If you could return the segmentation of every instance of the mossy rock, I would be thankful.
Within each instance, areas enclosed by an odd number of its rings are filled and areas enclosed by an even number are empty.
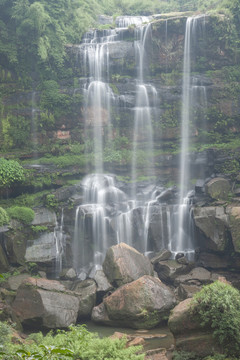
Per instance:
[[[228,180],[223,178],[219,178],[221,177],[217,178],[214,178],[209,181],[206,185],[205,188],[207,196],[208,194],[212,199],[219,200],[227,200],[231,189],[231,186]]]
[[[240,253],[240,207],[229,207],[228,206],[227,211],[229,215],[229,225],[231,233],[234,250],[238,253]]]

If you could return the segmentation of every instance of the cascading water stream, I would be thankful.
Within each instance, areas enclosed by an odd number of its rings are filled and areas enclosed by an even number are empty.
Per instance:
[[[144,151],[146,156],[146,160],[144,164],[144,169],[141,169],[141,176],[145,176],[149,179],[154,179],[155,174],[154,165],[154,159],[152,121],[152,108],[156,107],[157,97],[157,92],[154,86],[144,83],[144,74],[146,71],[147,66],[146,55],[146,42],[151,39],[151,23],[149,23],[145,26],[137,27],[135,30],[135,35],[136,39],[134,43],[135,49],[135,56],[138,61],[138,72],[136,88],[136,103],[134,111],[134,126],[133,147],[131,179],[133,184],[132,191],[132,198],[136,200],[137,196],[136,182],[138,177],[137,170],[140,155],[140,151]],[[152,102],[152,106],[150,106],[150,97]]]
[[[190,177],[189,154],[188,156],[190,141],[190,128],[193,115],[192,109],[195,101],[193,92],[194,86],[191,75],[194,50],[197,40],[197,28],[199,20],[202,21],[203,16],[197,16],[195,17],[189,17],[186,22],[184,48],[183,71],[182,100],[181,125],[181,146],[180,169],[180,187],[178,211],[178,219],[177,223],[178,233],[177,239],[170,244],[170,248],[172,252],[178,252],[191,253],[194,248],[194,242],[192,229],[191,210],[191,199],[188,193],[191,187],[190,184]]]
[[[88,75],[89,82],[85,83],[84,89],[85,105],[85,135],[92,131],[94,162],[95,173],[103,173],[103,162],[104,140],[111,138],[111,106],[114,102],[115,99],[114,94],[109,85],[108,77],[109,75],[109,52],[108,48],[109,44],[117,40],[118,36],[115,30],[105,30],[103,36],[99,38],[97,30],[94,32],[93,37],[86,37],[83,45],[81,45],[80,50],[84,53],[83,57],[86,76]]]
[[[64,251],[64,245],[65,247],[64,241],[65,241],[63,232],[64,218],[64,209],[62,209],[60,223],[57,220],[54,230],[54,239],[56,251],[56,257],[55,272],[58,277],[61,272],[62,270]]]
[[[31,118],[31,136],[32,144],[33,156],[34,160],[37,160],[38,158],[38,152],[37,148],[38,144],[37,131],[37,111],[38,111],[36,107],[36,93],[34,90],[32,93],[31,105],[32,103]]]

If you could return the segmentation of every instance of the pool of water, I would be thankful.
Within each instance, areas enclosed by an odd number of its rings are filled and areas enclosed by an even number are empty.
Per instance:
[[[126,328],[118,328],[105,326],[97,324],[91,321],[85,322],[88,331],[96,333],[101,337],[108,337],[114,334],[114,332],[120,332],[129,335],[144,337],[145,341],[144,349],[147,350],[159,348],[164,348],[169,349],[174,342],[173,336],[166,325],[165,326],[157,327],[153,329],[147,330],[138,330]]]

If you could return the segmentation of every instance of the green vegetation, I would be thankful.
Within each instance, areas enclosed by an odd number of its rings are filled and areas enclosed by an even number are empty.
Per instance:
[[[1,207],[0,208],[0,226],[1,226],[5,225],[9,223],[9,217],[6,211]]]
[[[15,207],[8,208],[7,211],[9,217],[17,220],[25,224],[29,224],[34,220],[35,214],[33,210],[27,207],[13,206]]]
[[[0,274],[0,283],[5,281],[11,276],[15,276],[20,274],[20,273],[17,269],[11,272],[8,272]],[[0,323],[0,328],[1,326],[1,321]]]
[[[7,160],[3,158],[0,158],[0,188],[3,187],[9,187],[14,183],[21,182],[25,180],[25,176],[23,167],[16,161],[14,160]]]
[[[58,202],[54,194],[48,194],[46,197],[46,206],[51,209],[53,210],[57,210],[58,206]]]
[[[239,355],[240,351],[240,295],[239,291],[228,284],[218,281],[204,287],[202,290],[194,295],[192,302],[192,309],[193,313],[198,315],[202,326],[212,329],[214,338],[227,355]]]
[[[31,230],[35,233],[38,233],[43,232],[48,230],[48,227],[47,226],[35,225],[36,226],[31,226]]]
[[[10,343],[10,338],[11,330],[9,326],[0,322],[0,330],[2,350],[6,354],[2,355],[0,353],[0,359],[8,360],[27,359],[40,359],[44,360],[65,359],[100,360],[144,360],[144,354],[137,354],[142,347],[125,347],[126,343],[126,339],[118,339],[114,340],[109,338],[100,339],[98,336],[87,331],[84,326],[71,326],[68,331],[58,331],[56,335],[51,332],[45,336],[41,333],[34,334],[30,335],[27,341],[22,345]]]

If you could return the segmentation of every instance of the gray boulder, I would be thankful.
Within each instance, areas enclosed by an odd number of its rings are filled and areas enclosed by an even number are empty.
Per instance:
[[[24,326],[25,325],[38,328],[41,327],[52,329],[57,328],[65,328],[72,324],[76,324],[79,306],[79,299],[71,292],[66,290],[64,286],[57,281],[44,279],[27,278],[17,290],[17,294],[12,306],[14,312]]]
[[[156,253],[154,257],[152,258],[151,259],[151,263],[154,265],[160,261],[162,261],[170,259],[171,255],[171,251],[166,249],[161,250],[160,252]]]
[[[93,307],[96,305],[96,298],[97,286],[94,280],[90,279],[86,279],[88,280],[81,281],[74,284],[71,290],[77,295],[79,300],[78,319],[90,317],[92,312]]]
[[[24,273],[20,274],[11,276],[7,279],[5,287],[10,290],[15,291],[16,291],[25,280],[31,276],[27,273]]]
[[[49,232],[51,233],[44,233],[37,239],[33,241],[28,241],[28,245],[26,250],[25,259],[28,263],[29,262],[43,263],[51,265],[52,263],[56,258],[56,246],[54,232]]]
[[[154,267],[160,279],[168,283],[173,283],[176,277],[189,271],[189,266],[184,264],[180,264],[175,260],[167,260],[165,261],[160,261],[156,263]]]
[[[103,270],[109,281],[113,285],[117,287],[138,279],[139,278],[144,275],[153,275],[153,268],[151,263],[149,259],[130,246],[124,243],[121,243],[108,249],[103,265]]]
[[[231,234],[233,244],[235,252],[240,253],[240,207],[238,206],[230,206],[228,207],[227,208],[227,213],[229,217],[229,226]]]
[[[227,200],[229,193],[231,189],[231,186],[228,180],[220,177],[218,178],[214,178],[210,180],[210,181],[206,183],[205,188],[206,194],[210,196],[212,199],[219,200]]]
[[[75,270],[72,268],[68,268],[70,269],[65,269],[61,272],[60,277],[60,279],[67,280],[72,280],[76,279],[77,275]]]
[[[200,284],[208,284],[212,282],[213,281],[211,272],[207,270],[202,267],[198,267],[196,268],[195,268],[188,273],[183,275],[180,275],[175,278],[174,283],[175,285],[179,285],[181,283],[191,283],[196,282]]]
[[[224,207],[204,207],[200,208],[194,208],[193,214],[194,220],[196,226],[205,236],[208,240],[204,245],[207,249],[218,251],[223,251],[227,248],[228,242],[229,216],[225,212]]]
[[[219,348],[214,340],[212,336],[211,330],[206,328],[202,328],[197,314],[193,314],[191,311],[191,299],[186,299],[178,304],[171,312],[169,319],[168,324],[170,330],[173,334],[175,339],[176,349],[189,352],[194,352],[201,356],[207,356],[214,352],[219,352]]]
[[[33,221],[32,220],[32,225],[43,225],[48,226],[46,225],[55,226],[56,224],[57,218],[55,213],[46,208],[36,208],[38,209],[34,209],[35,215],[35,217]]]
[[[103,292],[105,293],[111,290],[112,289],[112,285],[109,282],[106,276],[102,270],[97,270],[94,276],[94,279],[97,285],[97,292]]]
[[[0,272],[7,272],[9,269],[9,265],[8,260],[4,251],[1,245],[0,246]]]

